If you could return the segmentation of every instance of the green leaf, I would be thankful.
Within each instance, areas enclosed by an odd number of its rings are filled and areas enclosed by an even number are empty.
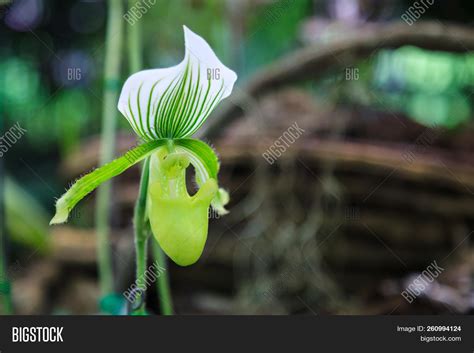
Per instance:
[[[7,177],[5,183],[5,197],[6,215],[5,219],[7,228],[12,240],[16,243],[31,247],[43,254],[50,250],[51,244],[48,229],[48,214],[41,204],[19,184],[11,178]]]
[[[101,167],[88,174],[76,181],[73,185],[56,203],[56,214],[50,222],[50,224],[56,224],[66,222],[70,212],[76,204],[105,181],[120,174],[146,157],[158,148],[166,144],[166,140],[162,139],[149,142],[141,145],[129,151],[124,155]]]

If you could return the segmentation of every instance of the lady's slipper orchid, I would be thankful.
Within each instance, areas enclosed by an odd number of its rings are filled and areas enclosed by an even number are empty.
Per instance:
[[[62,223],[66,221],[71,210],[78,202],[103,182],[119,174],[145,158],[150,156],[150,175],[148,189],[147,212],[153,234],[166,254],[178,264],[184,266],[192,264],[197,261],[202,253],[207,236],[208,224],[208,212],[211,205],[220,214],[226,214],[224,206],[229,200],[227,192],[218,188],[217,177],[219,166],[218,159],[212,148],[202,141],[190,138],[201,126],[219,102],[231,94],[237,75],[221,63],[205,40],[184,26],[186,52],[183,62],[173,67],[164,69],[145,70],[134,74],[128,78],[123,87],[118,104],[119,111],[126,117],[133,129],[145,143],[131,150],[121,157],[109,163],[78,180],[56,203],[56,214],[50,224]],[[186,186],[185,172],[189,165],[193,165],[199,190],[194,196],[189,195]]]

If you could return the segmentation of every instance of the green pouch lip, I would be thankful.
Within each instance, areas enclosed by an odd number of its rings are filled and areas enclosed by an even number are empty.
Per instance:
[[[185,266],[195,263],[200,257],[204,249],[205,243],[207,239],[208,225],[209,202],[200,201],[197,203],[190,199],[185,200],[179,199],[168,200],[158,199],[151,202],[149,210],[149,217],[153,235],[158,242],[165,253],[178,265]]]
[[[217,181],[213,178],[207,179],[200,187],[195,195],[189,196],[186,185],[186,169],[190,164],[189,159],[186,154],[178,152],[169,153],[164,149],[155,154],[150,165],[150,182],[148,188],[148,215],[153,235],[165,253],[176,263],[181,266],[187,266],[196,262],[202,254],[207,238],[209,208],[218,191]]]

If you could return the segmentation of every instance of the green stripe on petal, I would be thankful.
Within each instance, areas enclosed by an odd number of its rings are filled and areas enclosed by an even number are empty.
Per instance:
[[[68,218],[69,214],[76,204],[101,184],[111,178],[120,174],[146,157],[158,148],[166,144],[166,140],[161,139],[149,142],[141,145],[129,151],[124,155],[101,167],[95,170],[76,181],[72,186],[56,203],[56,214],[50,222],[50,224],[56,224],[66,222]]]
[[[199,129],[219,102],[231,94],[237,75],[231,70],[222,64],[205,40],[184,26],[185,42],[185,57],[181,63],[171,68],[140,71],[129,77],[123,86],[118,105],[118,109],[129,121],[135,131],[146,140],[157,138],[169,138],[176,139],[189,137]]]

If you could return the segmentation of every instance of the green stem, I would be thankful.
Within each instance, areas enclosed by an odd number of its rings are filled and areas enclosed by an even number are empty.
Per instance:
[[[142,282],[145,275],[147,260],[147,249],[148,235],[146,227],[146,203],[148,186],[149,172],[149,158],[147,158],[144,163],[140,182],[139,193],[136,203],[134,213],[135,248],[136,252],[136,281],[140,288],[146,288],[146,284]],[[132,25],[129,24],[127,28],[128,52],[129,67],[131,73],[139,71],[142,66],[142,46],[140,32],[140,20]],[[139,315],[146,315],[145,290],[137,294],[135,300],[138,301],[142,300],[142,305],[135,310],[134,314]],[[137,1],[129,0],[129,8],[133,7]]]
[[[4,314],[13,314],[13,306],[7,268],[7,256],[6,245],[7,241],[6,237],[5,220],[5,211],[4,204],[5,206],[4,193],[4,180],[5,176],[4,171],[4,161],[5,156],[0,157],[0,295]],[[3,117],[0,115],[0,134],[3,134]]]
[[[160,306],[161,311],[163,315],[173,315],[174,311],[169,281],[167,260],[165,255],[160,247],[156,241],[153,241],[152,249],[155,261],[158,263],[160,269],[164,269],[164,271],[158,272],[157,291],[159,296]]]
[[[146,284],[145,279],[147,260],[147,248],[148,234],[146,224],[146,205],[148,188],[149,172],[149,158],[147,158],[144,164],[141,177],[138,198],[135,206],[134,215],[135,244],[136,254],[136,283],[139,288],[143,289],[143,293],[137,293],[135,300],[139,301],[142,299],[142,305],[134,311],[136,315],[146,315],[145,304],[145,292]]]
[[[148,189],[149,169],[149,159],[147,159],[144,165],[141,178],[139,196],[135,208],[134,220],[135,228],[135,239],[137,262],[137,282],[145,272],[146,268],[147,242],[148,230],[146,216],[146,198]],[[158,278],[157,287],[162,315],[173,315],[173,309],[170,291],[167,268],[166,259],[157,242],[153,238],[153,244],[152,248],[155,259],[165,271],[163,273],[157,272]],[[130,72],[134,73],[142,69],[142,54],[143,52],[141,36],[141,21],[137,21],[132,25],[128,25],[127,29],[128,49],[128,56]],[[145,314],[145,300],[143,300],[143,305],[134,314]],[[129,0],[129,9],[136,4],[136,0]],[[138,300],[142,299],[137,297]]]
[[[141,20],[139,20],[133,24],[133,25],[129,24],[127,34],[128,32],[128,55],[129,65],[131,73],[134,73],[142,69],[142,49],[141,24]],[[136,0],[129,0],[129,9],[136,5]]]
[[[115,148],[116,112],[116,104],[119,94],[120,65],[122,38],[122,25],[123,21],[122,17],[123,11],[122,1],[118,0],[109,0],[108,5],[108,19],[106,35],[105,61],[104,72],[104,85],[103,104],[102,108],[103,114],[101,136],[100,164],[102,165],[113,159]],[[109,181],[101,185],[98,189],[96,211],[96,226],[98,242],[98,266],[100,282],[100,289],[103,297],[111,294],[114,291],[111,252],[109,238],[110,229],[109,224],[111,200],[111,185]]]

